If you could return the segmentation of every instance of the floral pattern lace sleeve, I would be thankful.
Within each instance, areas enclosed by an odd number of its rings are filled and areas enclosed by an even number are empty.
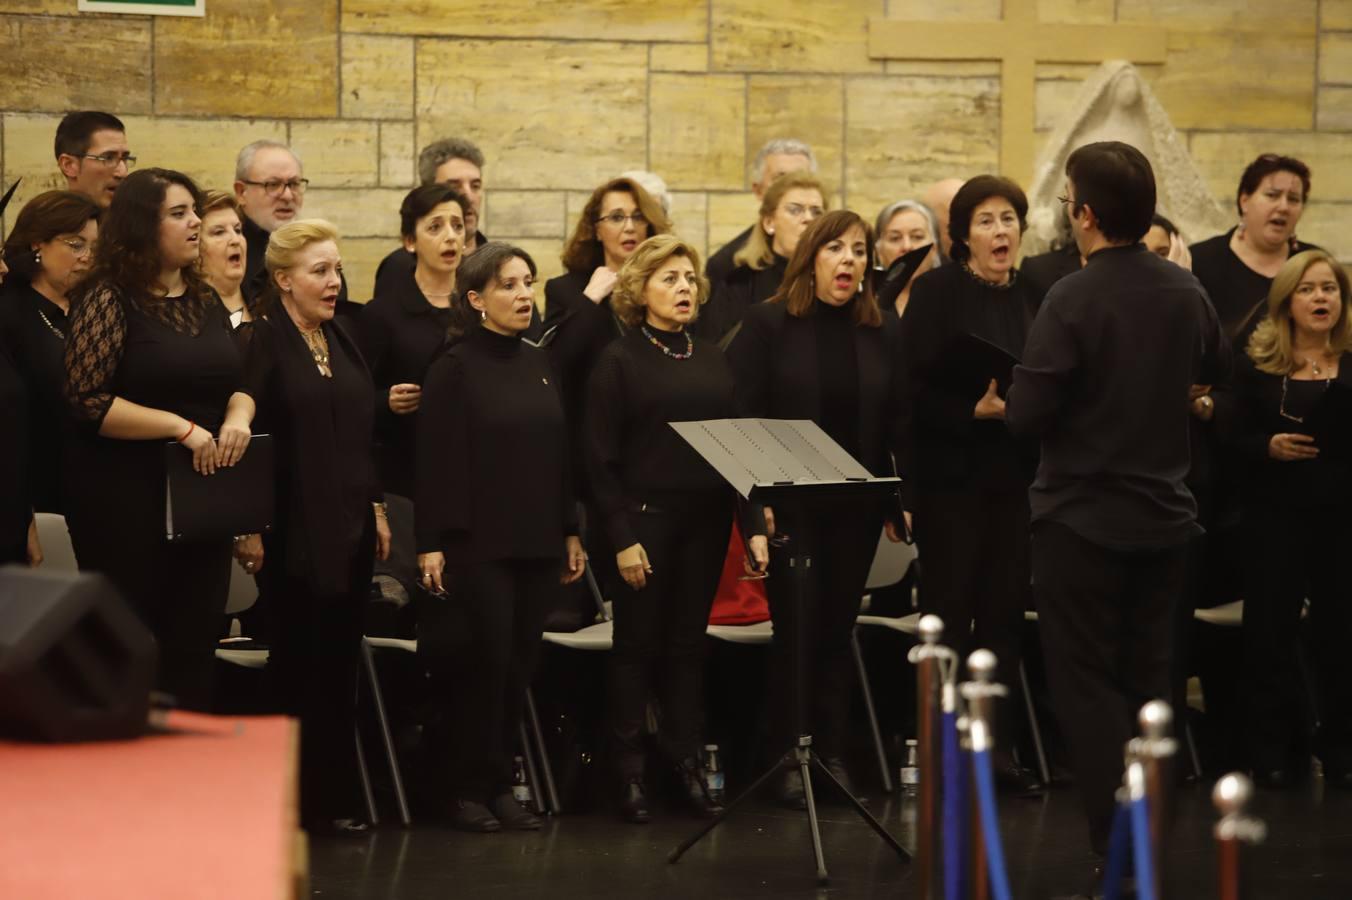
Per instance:
[[[66,350],[66,371],[65,394],[77,420],[96,432],[100,427],[114,399],[113,382],[122,357],[126,336],[126,320],[121,298],[114,288],[103,284],[95,289],[74,306],[69,323]]]

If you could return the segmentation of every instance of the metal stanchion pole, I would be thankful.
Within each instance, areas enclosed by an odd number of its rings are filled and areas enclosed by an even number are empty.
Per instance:
[[[943,621],[936,615],[925,615],[919,622],[918,633],[921,643],[910,651],[908,658],[917,668],[917,757],[919,773],[917,832],[917,880],[920,900],[935,900],[940,880],[935,877],[938,867],[936,836],[938,828],[937,785],[939,774],[938,718],[942,677],[940,664],[947,650],[939,645],[943,630]]]
[[[1242,774],[1233,773],[1223,776],[1217,783],[1212,794],[1213,802],[1221,816],[1214,829],[1218,856],[1218,900],[1240,900],[1241,893],[1240,843],[1261,843],[1266,835],[1266,826],[1261,820],[1245,815],[1245,808],[1252,796],[1253,790],[1250,780]]]
[[[994,849],[986,839],[985,822],[980,803],[980,792],[975,784],[977,760],[976,753],[993,751],[994,737],[995,699],[1007,695],[1006,687],[993,681],[998,660],[992,651],[981,649],[970,654],[967,660],[967,668],[972,680],[961,685],[960,692],[967,708],[968,738],[972,752],[973,768],[973,803],[971,821],[972,863],[971,896],[974,900],[986,900],[990,895],[991,861],[987,855]]]
[[[1168,734],[1174,718],[1169,704],[1161,700],[1153,700],[1142,706],[1138,718],[1143,736],[1135,741],[1135,755],[1143,769],[1149,817],[1149,831],[1154,880],[1153,889],[1157,898],[1162,896],[1162,889],[1167,823],[1169,808],[1170,760],[1176,755],[1178,743]]]

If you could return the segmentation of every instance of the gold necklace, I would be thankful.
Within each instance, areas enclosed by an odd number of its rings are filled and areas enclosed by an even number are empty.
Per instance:
[[[311,332],[302,332],[302,336],[310,350],[319,372],[324,377],[331,378],[332,374],[328,344],[321,328]]]

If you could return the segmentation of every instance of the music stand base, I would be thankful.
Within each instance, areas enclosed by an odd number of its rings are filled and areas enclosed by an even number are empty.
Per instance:
[[[829,882],[812,784],[813,767],[843,794],[860,817],[906,862],[911,861],[911,855],[864,806],[860,800],[845,790],[818,755],[813,752],[811,735],[800,735],[793,751],[802,778],[818,883],[823,885]],[[691,848],[727,818],[749,797],[758,792],[765,783],[783,770],[783,763],[776,762],[718,814],[669,853],[667,862],[674,864]]]

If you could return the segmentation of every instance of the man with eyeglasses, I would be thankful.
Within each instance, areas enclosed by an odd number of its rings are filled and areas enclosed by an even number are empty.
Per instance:
[[[68,113],[57,126],[54,149],[57,164],[66,181],[69,190],[87,195],[103,209],[107,209],[118,186],[136,163],[136,157],[130,153],[124,125],[118,118],[106,112],[87,110]]]
[[[277,141],[264,139],[247,144],[237,156],[234,186],[235,194],[244,213],[243,228],[246,245],[246,264],[243,285],[246,301],[252,303],[260,297],[266,286],[265,254],[271,233],[281,226],[301,218],[308,179],[304,178],[301,160],[289,146]],[[341,316],[354,312],[349,305],[345,278],[339,293],[337,314]]]

